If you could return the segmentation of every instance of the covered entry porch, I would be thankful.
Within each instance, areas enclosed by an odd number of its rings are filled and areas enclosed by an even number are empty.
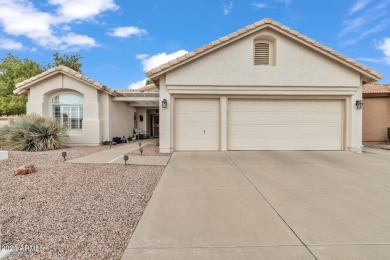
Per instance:
[[[122,93],[123,97],[117,97],[113,98],[113,101],[118,102],[127,102],[129,106],[136,108],[134,114],[130,116],[134,122],[134,129],[141,129],[149,134],[150,137],[157,138],[159,137],[159,92],[130,92],[128,93]]]

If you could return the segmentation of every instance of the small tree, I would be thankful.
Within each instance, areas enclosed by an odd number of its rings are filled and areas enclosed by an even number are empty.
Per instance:
[[[0,116],[5,115],[18,115],[26,113],[26,108],[27,96],[18,96],[13,94],[16,84],[35,76],[41,73],[45,70],[57,66],[64,65],[78,72],[82,73],[81,69],[82,65],[79,61],[82,57],[80,54],[68,55],[65,54],[61,55],[58,53],[53,53],[53,58],[54,62],[49,64],[45,67],[34,61],[27,59],[21,60],[13,55],[9,54],[1,60],[0,67]]]
[[[78,72],[82,73],[81,69],[82,65],[79,61],[82,57],[81,55],[77,53],[73,55],[68,55],[64,54],[60,55],[57,51],[56,53],[53,53],[53,57],[54,61],[52,64],[50,62],[47,67],[49,70],[50,68],[62,65],[66,66]]]
[[[145,85],[155,84],[154,83],[154,81],[152,79],[148,78],[146,81]]]
[[[5,116],[18,115],[25,114],[26,112],[26,108],[27,96],[22,96],[10,95],[8,96],[0,97],[0,115],[7,115]]]
[[[18,58],[10,54],[1,60],[0,67],[0,115],[15,115],[24,114],[26,110],[26,104],[27,98],[24,96],[17,96],[12,93],[14,89],[16,84],[34,76],[44,71],[44,68],[38,63],[28,59],[21,60]]]

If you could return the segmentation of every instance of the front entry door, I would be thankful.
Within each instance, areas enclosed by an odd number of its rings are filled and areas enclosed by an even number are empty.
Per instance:
[[[159,137],[159,115],[153,115],[152,120],[152,131],[153,137]]]

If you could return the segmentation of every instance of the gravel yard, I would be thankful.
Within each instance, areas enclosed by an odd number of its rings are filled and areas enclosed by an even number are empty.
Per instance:
[[[369,144],[364,147],[372,148],[381,149],[387,150],[390,150],[390,144],[388,143],[379,143],[375,144]]]
[[[67,159],[72,159],[109,148],[107,145],[97,147],[81,147],[45,152],[34,153],[24,152],[10,152],[9,160],[0,162],[0,243],[3,248],[11,247],[32,252],[15,252],[11,255],[11,259],[120,259],[139,220],[164,170],[162,166],[127,166],[115,164],[72,164],[64,163],[60,153],[65,150],[68,154]],[[37,167],[38,172],[22,176],[13,176],[12,169],[24,164],[33,164]]]
[[[159,148],[155,143],[147,145],[141,147],[143,147],[143,152],[142,156],[170,156],[173,154],[169,153],[161,153],[159,152]],[[128,155],[135,156],[141,156],[139,149],[138,149],[128,153]]]

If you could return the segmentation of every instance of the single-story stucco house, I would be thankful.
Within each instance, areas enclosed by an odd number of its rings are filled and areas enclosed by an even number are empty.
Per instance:
[[[367,84],[363,86],[363,99],[364,103],[363,116],[363,142],[369,143],[388,142],[387,132],[387,128],[390,127],[390,84]]]
[[[273,20],[266,18],[203,46],[185,55],[160,66],[146,73],[157,85],[141,90],[113,90],[87,77],[62,66],[50,70],[17,85],[14,93],[28,95],[27,111],[45,116],[52,116],[70,125],[70,144],[97,144],[114,136],[131,135],[134,128],[142,128],[160,138],[160,152],[209,150],[214,151],[237,150],[354,150],[362,144],[362,112],[360,108],[363,84],[376,82],[382,77],[379,73]]]

